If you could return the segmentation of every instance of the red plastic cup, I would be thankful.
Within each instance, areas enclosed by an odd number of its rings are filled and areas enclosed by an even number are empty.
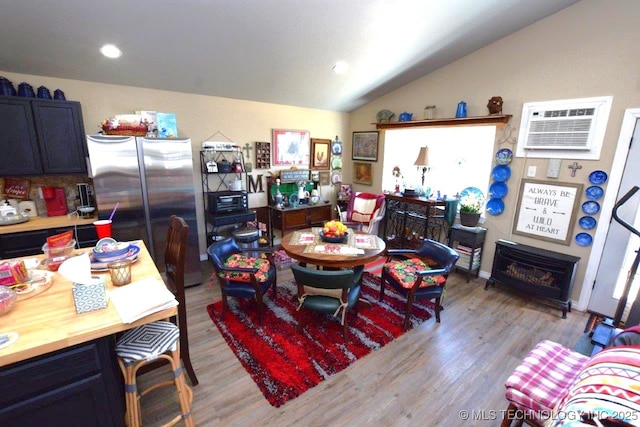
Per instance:
[[[93,222],[93,223],[96,229],[98,239],[101,239],[107,237],[112,237],[111,234],[111,227],[112,221],[110,220],[100,220]]]

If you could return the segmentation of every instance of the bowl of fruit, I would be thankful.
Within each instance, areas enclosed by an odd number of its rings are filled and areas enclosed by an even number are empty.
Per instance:
[[[348,235],[348,228],[343,224],[340,221],[332,220],[327,222],[319,233],[320,236],[323,241],[333,243],[341,243],[345,241]]]

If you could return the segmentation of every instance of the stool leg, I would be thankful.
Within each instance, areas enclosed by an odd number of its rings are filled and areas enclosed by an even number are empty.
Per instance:
[[[122,359],[118,358],[118,363],[124,378],[125,386],[125,396],[126,412],[125,416],[127,427],[137,427],[141,425],[141,419],[139,405],[139,400],[137,391],[136,374],[136,370],[133,365],[126,366]]]
[[[173,360],[172,365],[174,377],[174,380],[178,393],[182,416],[187,427],[195,427],[195,423],[192,416],[191,409],[191,405],[193,397],[191,388],[186,383],[180,360],[179,346],[176,350],[171,352],[171,356]]]

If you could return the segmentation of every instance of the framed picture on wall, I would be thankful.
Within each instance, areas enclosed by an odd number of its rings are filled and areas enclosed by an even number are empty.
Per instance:
[[[551,242],[569,245],[572,237],[571,233],[574,226],[577,207],[582,193],[583,184],[556,182],[528,179],[522,179],[516,207],[516,220],[513,226],[513,233]]]
[[[323,139],[311,138],[311,169],[318,170],[330,170],[330,150],[331,140],[327,139]]]
[[[330,172],[326,171],[327,172],[320,172],[319,175],[319,184],[325,186],[330,185],[331,183],[330,176]]]
[[[309,131],[297,130],[289,130],[273,129],[273,135],[272,148],[273,152],[272,161],[273,166],[305,166],[309,165],[310,155],[310,140]]]
[[[373,167],[372,163],[358,162],[353,162],[354,172],[354,178],[353,182],[359,184],[372,185],[373,170],[372,169]]]
[[[352,160],[357,160],[372,161],[377,162],[378,154],[378,137],[379,133],[376,131],[370,131],[366,132],[353,132]]]

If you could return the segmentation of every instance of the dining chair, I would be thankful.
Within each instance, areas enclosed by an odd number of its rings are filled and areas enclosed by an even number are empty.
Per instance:
[[[162,275],[166,285],[176,297],[179,303],[178,308],[177,324],[180,330],[180,337],[181,359],[186,370],[192,385],[195,386],[199,383],[190,359],[187,320],[187,305],[186,301],[184,280],[185,260],[189,227],[184,219],[175,215],[171,215],[164,253],[165,272]]]
[[[349,227],[370,234],[378,235],[380,221],[384,218],[385,212],[385,197],[383,194],[363,193],[355,193],[350,199],[345,215],[341,212],[339,207],[337,207],[339,216],[342,222]]]
[[[300,312],[302,308],[331,315],[339,318],[342,326],[344,340],[348,341],[348,334],[347,315],[349,311],[356,309],[361,289],[360,281],[354,281],[354,270],[319,270],[311,269],[293,264],[291,268],[297,285],[299,306],[298,331],[302,330],[305,316]]]
[[[436,321],[440,324],[441,299],[444,293],[446,281],[449,273],[460,256],[456,251],[441,243],[430,239],[425,239],[419,249],[387,249],[388,260],[382,268],[379,302],[384,298],[385,286],[388,284],[407,299],[403,329],[408,330],[413,304],[417,299],[435,300],[435,311]],[[402,256],[402,259],[395,259]]]
[[[258,323],[261,324],[262,318],[262,304],[264,296],[271,287],[274,300],[277,293],[276,285],[277,279],[277,270],[272,256],[273,248],[248,248],[243,251],[232,236],[211,244],[207,249],[208,255],[213,264],[214,274],[219,283],[222,296],[222,304],[221,317],[223,317],[228,307],[227,297],[248,298],[255,299],[257,305]],[[264,254],[267,258],[246,256],[245,252],[256,252]]]

